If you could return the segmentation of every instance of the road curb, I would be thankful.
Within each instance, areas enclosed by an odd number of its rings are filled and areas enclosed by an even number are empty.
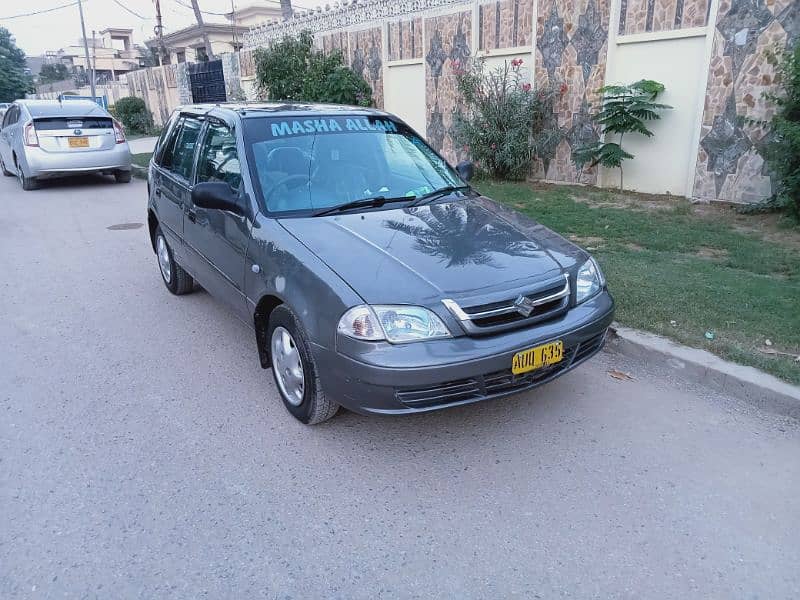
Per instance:
[[[132,175],[137,178],[147,180],[148,174],[148,170],[146,167],[142,167],[137,165],[132,165]]]
[[[639,359],[660,361],[688,378],[777,414],[800,419],[800,388],[754,368],[729,362],[707,351],[681,345],[661,336],[621,326],[615,322],[610,328],[613,334],[610,344],[611,348],[624,355]]]

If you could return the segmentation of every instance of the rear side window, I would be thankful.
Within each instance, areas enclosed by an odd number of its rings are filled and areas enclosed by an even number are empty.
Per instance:
[[[164,126],[155,147],[154,156],[154,162],[160,166],[162,163],[162,158],[169,141],[174,133],[176,128],[176,124],[179,119],[179,115],[175,112]]]
[[[3,121],[3,127],[11,125],[17,122],[18,119],[19,109],[17,106],[11,106],[7,111]]]
[[[59,130],[88,129],[111,129],[113,125],[111,118],[97,117],[53,117],[51,118],[38,118],[34,120],[35,129],[44,131]]]
[[[200,152],[198,161],[197,182],[226,182],[234,189],[238,189],[241,182],[241,173],[235,136],[227,125],[217,122],[210,122]]]
[[[187,116],[182,116],[168,142],[162,157],[161,166],[173,173],[188,180],[191,175],[195,148],[202,125],[202,121],[198,118]]]

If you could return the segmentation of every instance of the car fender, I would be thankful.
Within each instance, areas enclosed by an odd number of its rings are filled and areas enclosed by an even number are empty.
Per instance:
[[[245,274],[245,288],[249,311],[255,322],[257,306],[266,297],[276,298],[293,310],[299,319],[311,343],[331,349],[335,347],[336,330],[340,317],[348,308],[363,303],[363,299],[320,259],[274,220],[259,213],[255,220],[247,254]]]

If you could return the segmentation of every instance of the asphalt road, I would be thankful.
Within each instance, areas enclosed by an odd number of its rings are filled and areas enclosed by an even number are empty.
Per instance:
[[[21,192],[15,179],[0,180],[0,598],[32,598],[800,598],[800,429],[796,423],[676,379],[658,366],[637,363],[607,352],[552,385],[514,398],[421,416],[372,419],[344,412],[326,424],[311,429],[296,422],[280,404],[270,373],[259,368],[252,334],[204,291],[177,299],[163,288],[144,228],[109,230],[108,226],[145,222],[145,183],[118,184],[99,178],[52,184],[36,192]],[[612,367],[634,374],[635,381],[616,381],[607,374]]]

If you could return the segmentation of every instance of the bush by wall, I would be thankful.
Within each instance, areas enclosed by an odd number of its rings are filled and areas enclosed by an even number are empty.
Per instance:
[[[123,125],[128,132],[137,133],[150,133],[153,129],[153,119],[143,99],[131,96],[119,99],[112,108],[112,113]]]
[[[256,67],[256,84],[260,98],[276,101],[290,100],[294,101],[317,102],[369,106],[373,104],[372,91],[368,83],[345,64],[342,54],[339,50],[326,54],[313,48],[313,38],[310,32],[304,31],[297,37],[287,37],[271,47],[257,49],[254,56]]]
[[[492,71],[487,71],[484,60],[476,59],[464,64],[456,63],[454,67],[460,99],[460,108],[454,117],[453,138],[477,163],[480,169],[495,179],[522,180],[530,173],[533,159],[558,131],[548,126],[548,114],[552,114],[553,94],[550,90],[538,90],[534,92],[530,84],[523,81],[522,71],[523,59],[515,59]]]
[[[766,142],[761,151],[776,176],[777,183],[775,195],[763,203],[755,205],[755,210],[789,210],[800,220],[800,43],[791,51],[787,51],[772,58],[778,67],[780,86],[779,93],[766,96],[776,104],[777,110],[769,125],[769,133],[766,138]]]

